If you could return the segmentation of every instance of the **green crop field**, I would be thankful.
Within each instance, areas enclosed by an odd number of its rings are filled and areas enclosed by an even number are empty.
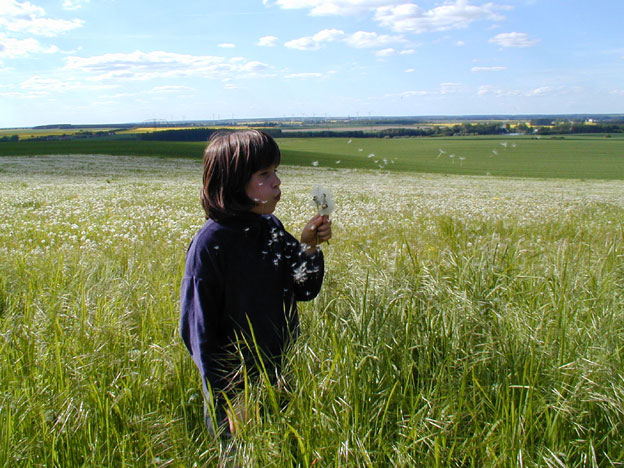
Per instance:
[[[200,159],[77,155],[0,157],[0,467],[218,467],[229,457],[234,467],[618,467],[624,458],[624,180],[601,180],[615,177],[606,167],[589,165],[596,158],[616,172],[621,140],[517,141],[517,146],[504,148],[501,140],[439,140],[281,141],[286,160],[305,167],[285,165],[281,172],[283,196],[276,213],[294,234],[313,213],[309,192],[317,183],[329,187],[335,194],[334,239],[324,248],[327,272],[320,297],[301,306],[302,334],[285,358],[286,387],[280,390],[258,382],[244,398],[251,411],[239,435],[228,445],[212,440],[203,428],[201,386],[197,372],[177,333],[179,287],[187,244],[204,221],[198,198],[202,170]],[[585,178],[576,180],[484,176],[482,172],[538,174],[515,160],[517,154],[550,161],[542,170],[545,175]],[[479,176],[406,172],[418,160],[423,166],[472,171]],[[567,158],[582,159],[585,169],[574,172]],[[385,158],[401,172],[375,167]],[[492,148],[498,151],[487,168]]]
[[[337,138],[280,139],[284,164],[333,168],[380,169],[387,171],[540,178],[605,179],[624,179],[624,138],[610,138],[590,136],[568,136],[564,138],[494,137],[411,138],[382,139],[372,138],[349,139]],[[97,154],[200,158],[205,144],[201,142],[160,142],[110,139],[106,140],[40,141],[0,142],[0,155],[67,154]]]
[[[465,138],[448,138],[347,139],[282,139],[279,143],[285,154],[285,161],[302,165],[317,161],[319,167],[340,167],[365,168],[415,172],[545,178],[624,179],[624,139],[615,138],[569,137],[562,139],[507,138],[497,137]]]

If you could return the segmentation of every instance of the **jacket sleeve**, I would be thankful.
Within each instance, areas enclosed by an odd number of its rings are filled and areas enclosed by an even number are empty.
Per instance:
[[[299,262],[296,262],[292,271],[296,301],[305,301],[313,299],[319,294],[322,284],[324,276],[324,256],[320,249],[312,255],[308,255],[304,253],[300,245],[299,245],[297,257]]]
[[[218,358],[220,352],[217,338],[222,307],[222,303],[220,291],[220,277],[213,263],[208,257],[202,261],[194,249],[189,249],[185,274],[182,281],[181,288],[180,334],[203,378],[207,380],[214,389],[223,389],[227,384],[223,376],[218,371],[219,367]]]
[[[310,255],[304,253],[302,246],[292,235],[284,230],[284,242],[285,254],[290,275],[293,282],[295,297],[296,301],[305,301],[314,299],[320,291],[324,276],[324,257],[322,252],[319,248],[314,254]]]

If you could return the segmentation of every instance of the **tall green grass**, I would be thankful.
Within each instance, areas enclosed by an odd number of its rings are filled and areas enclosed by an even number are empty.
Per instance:
[[[489,178],[400,175],[378,172],[283,168],[283,196],[277,214],[294,233],[311,214],[308,190],[318,183],[331,187],[337,199],[333,241],[325,249],[327,273],[323,290],[314,302],[301,304],[302,334],[286,356],[283,390],[259,383],[249,388],[250,419],[236,440],[236,462],[242,466],[273,467],[303,466],[552,467],[621,466],[624,455],[624,309],[623,183],[617,182],[530,181]],[[0,405],[0,464],[4,466],[218,466],[226,448],[210,439],[203,427],[201,389],[197,372],[177,334],[178,294],[187,243],[203,221],[197,197],[202,168],[200,162],[125,158],[56,157],[0,160],[4,171],[0,173]]]

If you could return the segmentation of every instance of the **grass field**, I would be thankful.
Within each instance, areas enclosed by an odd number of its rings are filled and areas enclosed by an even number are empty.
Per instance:
[[[260,384],[249,389],[251,417],[236,442],[238,463],[246,467],[618,467],[624,459],[624,232],[624,181],[541,180],[404,173],[314,167],[283,167],[283,196],[276,213],[293,233],[312,215],[308,192],[319,183],[335,192],[334,238],[325,249],[327,273],[322,293],[314,302],[301,304],[302,335],[286,358],[286,408],[275,405],[275,389]],[[178,467],[217,466],[225,450],[203,431],[199,376],[177,333],[179,287],[187,244],[203,221],[198,196],[201,173],[200,160],[98,156],[0,157],[0,466]]]
[[[512,177],[591,179],[613,179],[624,180],[624,138],[610,138],[591,136],[567,136],[563,138],[492,137],[414,138],[380,139],[373,138],[353,139],[334,138],[284,139],[279,140],[285,164],[331,168],[372,169],[381,169],[385,171]],[[78,140],[72,141],[0,142],[0,155],[82,154],[137,155],[145,156],[201,158],[205,144],[201,142],[162,142],[123,140]]]

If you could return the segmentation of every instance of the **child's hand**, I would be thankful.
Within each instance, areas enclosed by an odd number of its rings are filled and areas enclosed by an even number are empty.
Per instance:
[[[327,241],[332,237],[331,222],[328,216],[322,216],[318,214],[311,218],[304,228],[301,235],[301,242],[304,246],[305,252],[309,254],[314,253],[318,244]]]

